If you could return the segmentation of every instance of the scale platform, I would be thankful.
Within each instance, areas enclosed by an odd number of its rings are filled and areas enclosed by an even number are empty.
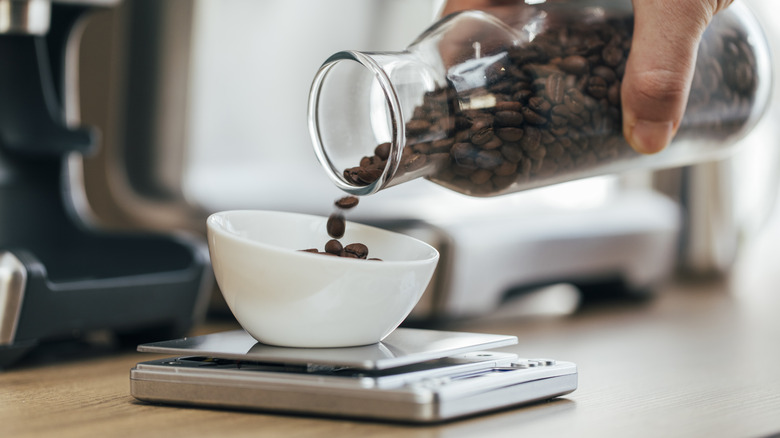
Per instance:
[[[238,330],[140,345],[137,350],[144,352],[170,354],[175,357],[138,363],[130,372],[131,394],[140,400],[159,403],[422,423],[437,422],[553,398],[570,393],[578,387],[576,364],[548,359],[523,359],[512,353],[488,350],[517,344],[517,338],[512,336],[399,328],[378,344],[345,348],[288,348],[260,344],[243,330]]]

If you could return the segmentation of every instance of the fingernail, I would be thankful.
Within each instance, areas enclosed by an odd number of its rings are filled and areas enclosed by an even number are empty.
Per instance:
[[[670,142],[674,133],[672,121],[666,121],[660,122],[644,120],[637,120],[633,127],[629,136],[627,136],[629,142],[633,149],[640,153],[647,154],[651,154],[656,153],[664,149]]]

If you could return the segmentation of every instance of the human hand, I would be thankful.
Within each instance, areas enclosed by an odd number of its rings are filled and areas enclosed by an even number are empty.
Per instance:
[[[684,113],[694,71],[697,49],[701,37],[710,21],[717,12],[727,7],[734,0],[632,0],[635,15],[633,40],[621,89],[621,100],[623,116],[623,134],[630,145],[637,151],[643,153],[656,153],[665,148],[676,133]]]

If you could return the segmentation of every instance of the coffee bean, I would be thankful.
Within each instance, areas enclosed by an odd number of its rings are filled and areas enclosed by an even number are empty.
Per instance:
[[[552,106],[545,98],[536,96],[538,97],[533,97],[529,99],[528,103],[528,107],[536,113],[545,115],[551,110]]]
[[[564,82],[565,78],[561,73],[555,73],[557,74],[552,74],[547,78],[545,86],[546,95],[552,104],[562,103],[565,89],[564,88],[565,84]]]
[[[422,133],[426,131],[430,128],[430,124],[427,120],[417,119],[412,119],[406,124],[406,128],[409,134],[413,135]]]
[[[523,123],[523,118],[522,114],[518,111],[498,111],[495,115],[495,122],[497,126],[517,126]]]
[[[588,60],[583,57],[574,55],[576,56],[569,56],[565,58],[560,62],[559,66],[563,71],[577,75],[585,74],[588,70],[589,66]]]
[[[575,88],[567,90],[566,94],[564,97],[564,103],[566,107],[569,111],[573,113],[578,114],[582,113],[585,109],[585,98],[580,91]]]
[[[380,160],[385,161],[389,158],[390,148],[391,150],[391,144],[388,142],[377,145],[374,151],[375,154]]]
[[[611,84],[617,80],[617,75],[614,70],[608,67],[604,66],[598,66],[593,69],[592,74],[596,76],[600,77],[606,81],[606,82]]]
[[[330,240],[326,243],[324,248],[326,252],[337,255],[341,254],[343,250],[343,246],[342,245],[338,240],[334,239]]]
[[[345,196],[335,201],[335,205],[339,208],[344,209],[349,209],[353,208],[359,204],[359,198],[352,196]]]
[[[619,106],[621,102],[620,99],[620,87],[617,83],[610,86],[607,93],[607,97],[610,104],[614,106]]]
[[[590,95],[598,99],[605,97],[607,94],[607,85],[606,81],[602,78],[597,76],[592,76],[588,81],[587,90]]]
[[[500,128],[496,133],[497,137],[494,138],[488,142],[480,146],[483,150],[490,150],[498,148],[504,143],[501,131],[508,128]]]
[[[448,152],[455,142],[455,138],[446,138],[442,139],[436,140],[431,143],[431,149],[430,154],[434,154],[442,152]]]
[[[529,107],[524,107],[522,111],[523,116],[526,122],[533,125],[543,125],[547,123],[547,118],[538,113],[534,111]]]
[[[411,145],[411,150],[416,153],[421,154],[427,154],[431,153],[432,148],[432,144],[429,142],[424,142]],[[408,154],[409,156],[408,149],[404,149],[402,156],[402,162],[404,158],[408,159]]]
[[[624,56],[622,47],[621,47],[616,44],[609,44],[603,49],[602,54],[603,59],[605,64],[610,66],[615,67],[622,61]]]
[[[492,172],[488,170],[484,169],[479,169],[471,174],[469,177],[470,181],[475,184],[480,185],[484,184],[488,182],[492,176]]]
[[[367,246],[361,243],[352,243],[347,245],[343,248],[345,255],[350,254],[348,255],[353,255],[357,258],[364,259],[366,258],[369,252]]]
[[[362,167],[357,170],[356,175],[358,180],[364,184],[368,184],[372,183],[378,179],[382,175],[383,169],[376,167]]]
[[[538,128],[527,127],[523,137],[520,142],[521,148],[525,151],[535,150],[540,146],[541,142],[541,132]]]
[[[511,175],[515,173],[517,169],[517,164],[510,161],[502,161],[500,165],[494,169],[494,174],[500,176],[506,176]]]
[[[492,140],[494,135],[492,127],[486,127],[479,130],[472,132],[471,138],[471,142],[475,145],[480,145],[485,144]]]
[[[524,133],[522,129],[511,127],[504,128],[499,128],[496,134],[501,139],[510,142],[515,142],[521,139]]]
[[[334,213],[328,218],[326,227],[328,235],[335,239],[338,239],[344,236],[345,230],[345,220],[344,216],[338,213]]]
[[[519,144],[515,143],[504,144],[500,149],[500,151],[503,157],[511,163],[515,164],[521,161],[523,157],[523,154]]]
[[[476,150],[471,144],[467,143],[456,143],[452,148],[450,152],[453,158],[457,161],[461,161],[467,158],[471,158],[476,154]]]
[[[490,170],[494,169],[500,165],[503,161],[502,154],[498,151],[494,151],[483,150],[476,153],[475,164],[482,169],[486,169]]]
[[[495,108],[497,112],[504,111],[510,111],[519,112],[522,107],[522,103],[515,101],[503,101],[496,103]]]

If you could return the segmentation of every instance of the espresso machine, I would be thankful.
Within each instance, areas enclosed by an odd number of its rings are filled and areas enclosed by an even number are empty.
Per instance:
[[[75,93],[72,87],[76,80],[75,53],[81,24],[92,9],[115,5],[115,0],[0,0],[0,368],[13,364],[33,348],[51,341],[82,336],[97,331],[108,331],[121,340],[133,343],[143,340],[165,339],[183,335],[204,316],[211,287],[211,274],[205,242],[183,235],[107,231],[92,224],[81,203],[78,178],[68,165],[74,157],[90,154],[99,145],[98,133],[87,127],[78,126]]]

